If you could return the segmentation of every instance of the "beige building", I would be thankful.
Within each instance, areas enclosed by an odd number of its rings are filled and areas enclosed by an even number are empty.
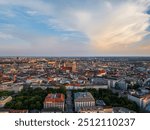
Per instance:
[[[51,108],[57,108],[63,111],[64,111],[64,107],[65,97],[63,94],[57,93],[55,94],[48,94],[45,99],[44,104],[44,109]]]
[[[10,96],[3,96],[1,97],[0,98],[0,108],[4,107],[6,103],[11,101],[12,99],[12,97]]]
[[[77,112],[82,108],[90,107],[95,106],[95,100],[91,93],[87,92],[78,92],[74,94],[74,99],[75,111]]]
[[[78,63],[74,62],[72,64],[72,72],[76,72],[77,70],[77,64]]]

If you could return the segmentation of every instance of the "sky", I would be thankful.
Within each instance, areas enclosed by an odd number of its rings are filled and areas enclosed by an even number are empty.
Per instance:
[[[0,56],[150,56],[150,0],[24,0],[0,0]]]

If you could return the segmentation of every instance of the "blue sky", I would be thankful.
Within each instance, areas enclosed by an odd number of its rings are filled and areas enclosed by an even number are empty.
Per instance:
[[[150,29],[150,1],[148,0],[89,0],[44,0],[28,0],[24,1],[18,0],[0,0],[0,56],[10,56],[8,55],[16,56],[98,56],[121,55],[133,55],[150,56],[150,37],[149,33]]]

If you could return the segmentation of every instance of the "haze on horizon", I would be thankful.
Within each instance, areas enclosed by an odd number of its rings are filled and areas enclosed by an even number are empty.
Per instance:
[[[150,56],[150,0],[58,0],[60,1],[52,0],[25,0],[27,1],[19,0],[0,0],[0,56]]]

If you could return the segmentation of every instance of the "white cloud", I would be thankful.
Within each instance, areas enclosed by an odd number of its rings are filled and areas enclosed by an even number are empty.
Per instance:
[[[61,15],[67,18],[75,20],[69,25],[85,33],[90,38],[91,42],[91,46],[89,47],[93,49],[92,51],[97,51],[97,53],[103,53],[103,54],[107,53],[111,54],[118,53],[125,53],[130,50],[129,54],[133,51],[137,49],[133,47],[138,42],[143,40],[146,35],[150,34],[147,30],[150,24],[149,25],[149,20],[150,16],[149,15],[145,13],[147,9],[150,4],[150,0],[140,0],[136,1],[132,0],[121,1],[115,5],[111,0],[110,0],[105,3],[107,8],[97,8],[93,10],[87,8],[87,10],[83,9],[77,10],[70,10],[72,11],[67,10],[66,15]],[[64,18],[62,18],[63,21],[68,21]],[[64,24],[69,24],[66,22],[64,22]],[[129,48],[132,46],[132,49]]]
[[[0,15],[4,15],[2,16],[7,17],[9,18],[10,17],[15,17],[16,16],[14,12],[12,10],[8,10],[4,9],[6,10],[1,11],[3,10],[0,11]]]
[[[14,37],[12,35],[1,32],[0,33],[0,39],[12,39]]]
[[[59,54],[64,53],[66,54],[66,51],[69,51],[68,46],[71,45],[72,48],[74,48],[71,53],[72,53],[78,50],[84,50],[84,52],[89,52],[99,54],[129,54],[136,53],[145,54],[150,54],[144,45],[139,47],[136,43],[143,42],[145,36],[149,34],[147,30],[150,24],[149,23],[150,16],[147,14],[145,12],[150,4],[150,0],[113,0],[115,1],[109,0],[103,0],[96,2],[97,1],[92,2],[89,0],[89,4],[84,3],[84,6],[76,6],[81,3],[75,4],[68,4],[73,2],[71,1],[65,3],[67,4],[59,8],[57,7],[59,2],[55,4],[50,2],[45,2],[41,0],[28,0],[24,1],[18,0],[4,0],[0,0],[0,5],[14,5],[27,8],[27,13],[32,16],[39,14],[44,15],[48,17],[47,21],[42,21],[44,19],[38,19],[41,21],[50,26],[49,27],[57,30],[58,31],[77,31],[82,33],[86,35],[90,40],[89,47],[83,45],[75,44],[74,43],[79,41],[64,41],[62,40],[68,40],[68,38],[61,39],[57,37],[53,38],[49,38],[41,36],[37,37],[38,41],[34,37],[27,36],[25,40],[30,41],[35,48],[33,49],[36,53],[40,52],[44,54],[44,52],[51,53],[47,50],[51,50],[53,54],[58,52]],[[0,37],[4,39],[5,38],[10,36],[8,35],[4,34],[0,34]],[[72,42],[73,44],[69,44],[69,42]],[[149,47],[149,45],[146,46]]]
[[[41,0],[35,0],[37,1],[33,0],[24,0],[26,1],[22,0],[0,0],[0,5],[5,6],[5,5],[14,6],[18,6],[27,8],[31,10],[32,11],[36,11],[41,14],[46,15],[47,15],[51,14],[52,10],[52,6],[49,4],[48,4]]]
[[[29,10],[25,12],[31,16],[37,15],[39,13],[36,11]]]
[[[126,8],[118,10],[119,11],[113,14],[112,13],[112,18],[108,18],[108,22],[104,23],[103,27],[98,28],[91,32],[89,29],[89,32],[88,32],[91,37],[94,46],[99,47],[105,50],[106,49],[111,49],[114,47],[120,47],[120,44],[125,45],[126,47],[131,44],[133,44],[143,39],[149,32],[145,30],[147,29],[149,25],[148,20],[149,20],[149,16],[140,12],[138,12],[138,9],[134,11],[132,7],[126,7]],[[129,12],[126,13],[127,9]],[[97,27],[99,26],[97,25],[96,25]],[[112,22],[109,22],[110,21]]]
[[[108,9],[112,10],[113,7],[112,6],[111,2],[107,1],[105,1],[105,4]]]

